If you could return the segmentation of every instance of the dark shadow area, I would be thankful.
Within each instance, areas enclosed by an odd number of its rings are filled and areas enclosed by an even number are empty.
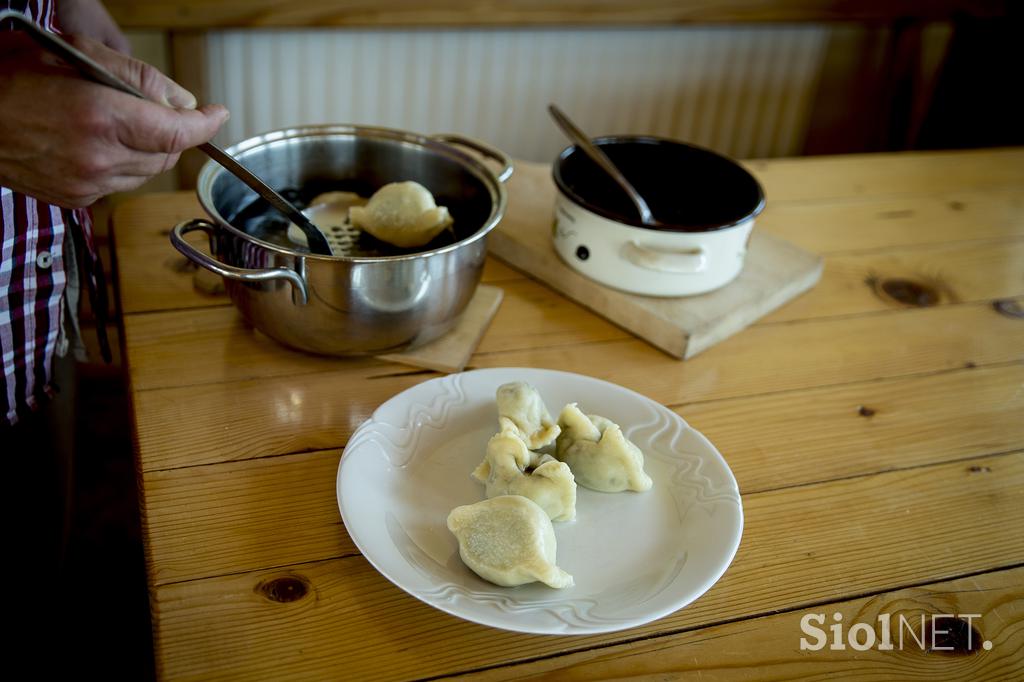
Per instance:
[[[1024,8],[1018,5],[1011,8],[1009,16],[1001,19],[984,19],[964,18],[956,23],[947,58],[938,82],[932,102],[916,141],[916,149],[970,148],[1019,145],[1024,144],[1024,128],[1017,99],[1024,77],[1024,60],[1020,44],[1024,23]]]
[[[69,655],[64,661],[68,670],[100,679],[154,680],[151,627],[137,497],[128,400],[117,366],[78,365],[75,441],[76,453],[73,477],[71,527],[58,602],[67,610],[59,620],[67,627],[62,637]]]

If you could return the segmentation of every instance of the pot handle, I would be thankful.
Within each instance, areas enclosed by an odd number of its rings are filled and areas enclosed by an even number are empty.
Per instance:
[[[680,250],[659,250],[639,245],[636,241],[630,241],[623,247],[623,255],[633,264],[646,269],[662,272],[689,274],[703,272],[707,265],[707,255],[702,247]]]
[[[217,226],[205,219],[193,219],[178,224],[171,230],[170,241],[174,247],[192,262],[223,277],[244,282],[259,282],[277,279],[287,279],[292,285],[298,304],[305,305],[308,300],[307,286],[303,278],[293,270],[283,267],[268,269],[250,269],[237,267],[223,263],[200,251],[182,238],[185,234],[195,231],[202,231],[212,238]]]
[[[486,144],[474,139],[457,134],[436,134],[429,137],[434,140],[445,143],[467,147],[497,162],[503,166],[497,177],[500,182],[505,183],[512,175],[514,168],[510,158],[502,152]]]

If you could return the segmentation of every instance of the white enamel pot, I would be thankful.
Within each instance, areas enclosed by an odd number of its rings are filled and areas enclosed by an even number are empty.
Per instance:
[[[709,150],[662,138],[631,136],[598,138],[594,140],[646,199],[659,223],[657,228],[644,225],[624,191],[581,151],[574,146],[564,149],[554,166],[553,174],[557,189],[553,238],[555,250],[570,267],[601,284],[630,293],[667,297],[689,296],[713,291],[733,281],[742,269],[748,240],[756,218],[766,205],[763,191],[754,177],[737,163]]]

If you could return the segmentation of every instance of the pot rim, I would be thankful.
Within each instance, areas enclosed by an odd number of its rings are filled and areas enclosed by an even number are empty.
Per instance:
[[[457,242],[429,250],[390,256],[340,256],[317,254],[307,251],[289,248],[256,238],[230,224],[212,204],[212,186],[218,175],[229,172],[211,159],[206,161],[198,176],[196,191],[201,206],[221,229],[225,229],[242,239],[271,251],[291,256],[330,262],[342,261],[356,263],[393,262],[419,259],[451,252],[485,237],[503,218],[507,205],[507,189],[490,168],[452,144],[418,133],[383,127],[342,124],[312,124],[272,130],[246,139],[228,147],[225,152],[235,156],[264,145],[287,139],[339,135],[360,136],[391,140],[403,144],[410,144],[428,148],[435,152],[445,155],[459,163],[491,189],[495,198],[489,218],[476,232]]]
[[[570,145],[562,150],[552,167],[552,175],[559,192],[567,199],[579,207],[591,213],[605,218],[621,225],[656,232],[696,233],[718,231],[737,226],[757,217],[764,210],[766,203],[766,196],[760,183],[748,170],[734,160],[707,148],[663,137],[644,135],[610,135],[591,139],[595,145],[622,143],[665,144],[687,148],[722,160],[738,169],[752,181],[757,191],[757,201],[754,207],[739,218],[727,223],[695,224],[690,225],[668,224],[660,224],[656,227],[644,224],[635,216],[626,216],[610,211],[585,200],[570,188],[561,176],[562,164],[568,156],[577,150],[577,145]]]
[[[573,229],[587,230],[594,227],[611,228],[621,231],[625,234],[648,237],[663,236],[673,240],[672,235],[693,235],[696,239],[701,235],[723,233],[737,229],[741,229],[755,220],[758,214],[754,213],[736,222],[711,229],[701,229],[675,230],[630,224],[615,218],[611,218],[606,214],[600,214],[593,211],[589,208],[574,201],[567,195],[560,192],[559,196],[563,201],[568,202],[577,209],[585,213],[585,217],[589,222],[573,224]]]

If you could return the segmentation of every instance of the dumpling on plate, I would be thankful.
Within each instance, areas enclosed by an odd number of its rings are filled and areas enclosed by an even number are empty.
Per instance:
[[[374,193],[364,207],[354,206],[349,209],[349,218],[354,226],[365,231],[380,240],[402,248],[409,248],[425,245],[453,223],[447,207],[438,207],[432,194],[424,186],[412,181],[386,184]]]
[[[574,402],[564,407],[559,417],[560,433],[557,439],[556,452],[558,459],[568,464],[579,484],[591,489],[604,492],[645,491],[652,487],[652,480],[643,469],[644,459],[642,451],[624,436],[619,426],[604,417],[583,414]]]
[[[540,581],[553,588],[571,587],[574,583],[572,576],[555,565],[556,540],[550,519],[538,505],[525,497],[514,495],[505,495],[458,507],[451,511],[447,519],[447,527],[458,538],[460,555],[464,563],[481,578],[501,586],[515,586]]]
[[[551,417],[540,395],[534,387],[524,382],[509,382],[498,387],[496,394],[500,429],[505,430],[506,426],[502,420],[509,420],[517,430],[520,437],[526,444],[529,450],[537,450],[554,442],[560,431],[559,427]]]
[[[528,498],[541,507],[552,521],[572,521],[576,515],[576,484],[569,466],[548,455],[530,452],[510,420],[503,420],[506,428],[492,437],[488,443],[484,460],[472,473],[473,478],[486,485],[485,494],[488,499],[503,495],[520,495]]]

